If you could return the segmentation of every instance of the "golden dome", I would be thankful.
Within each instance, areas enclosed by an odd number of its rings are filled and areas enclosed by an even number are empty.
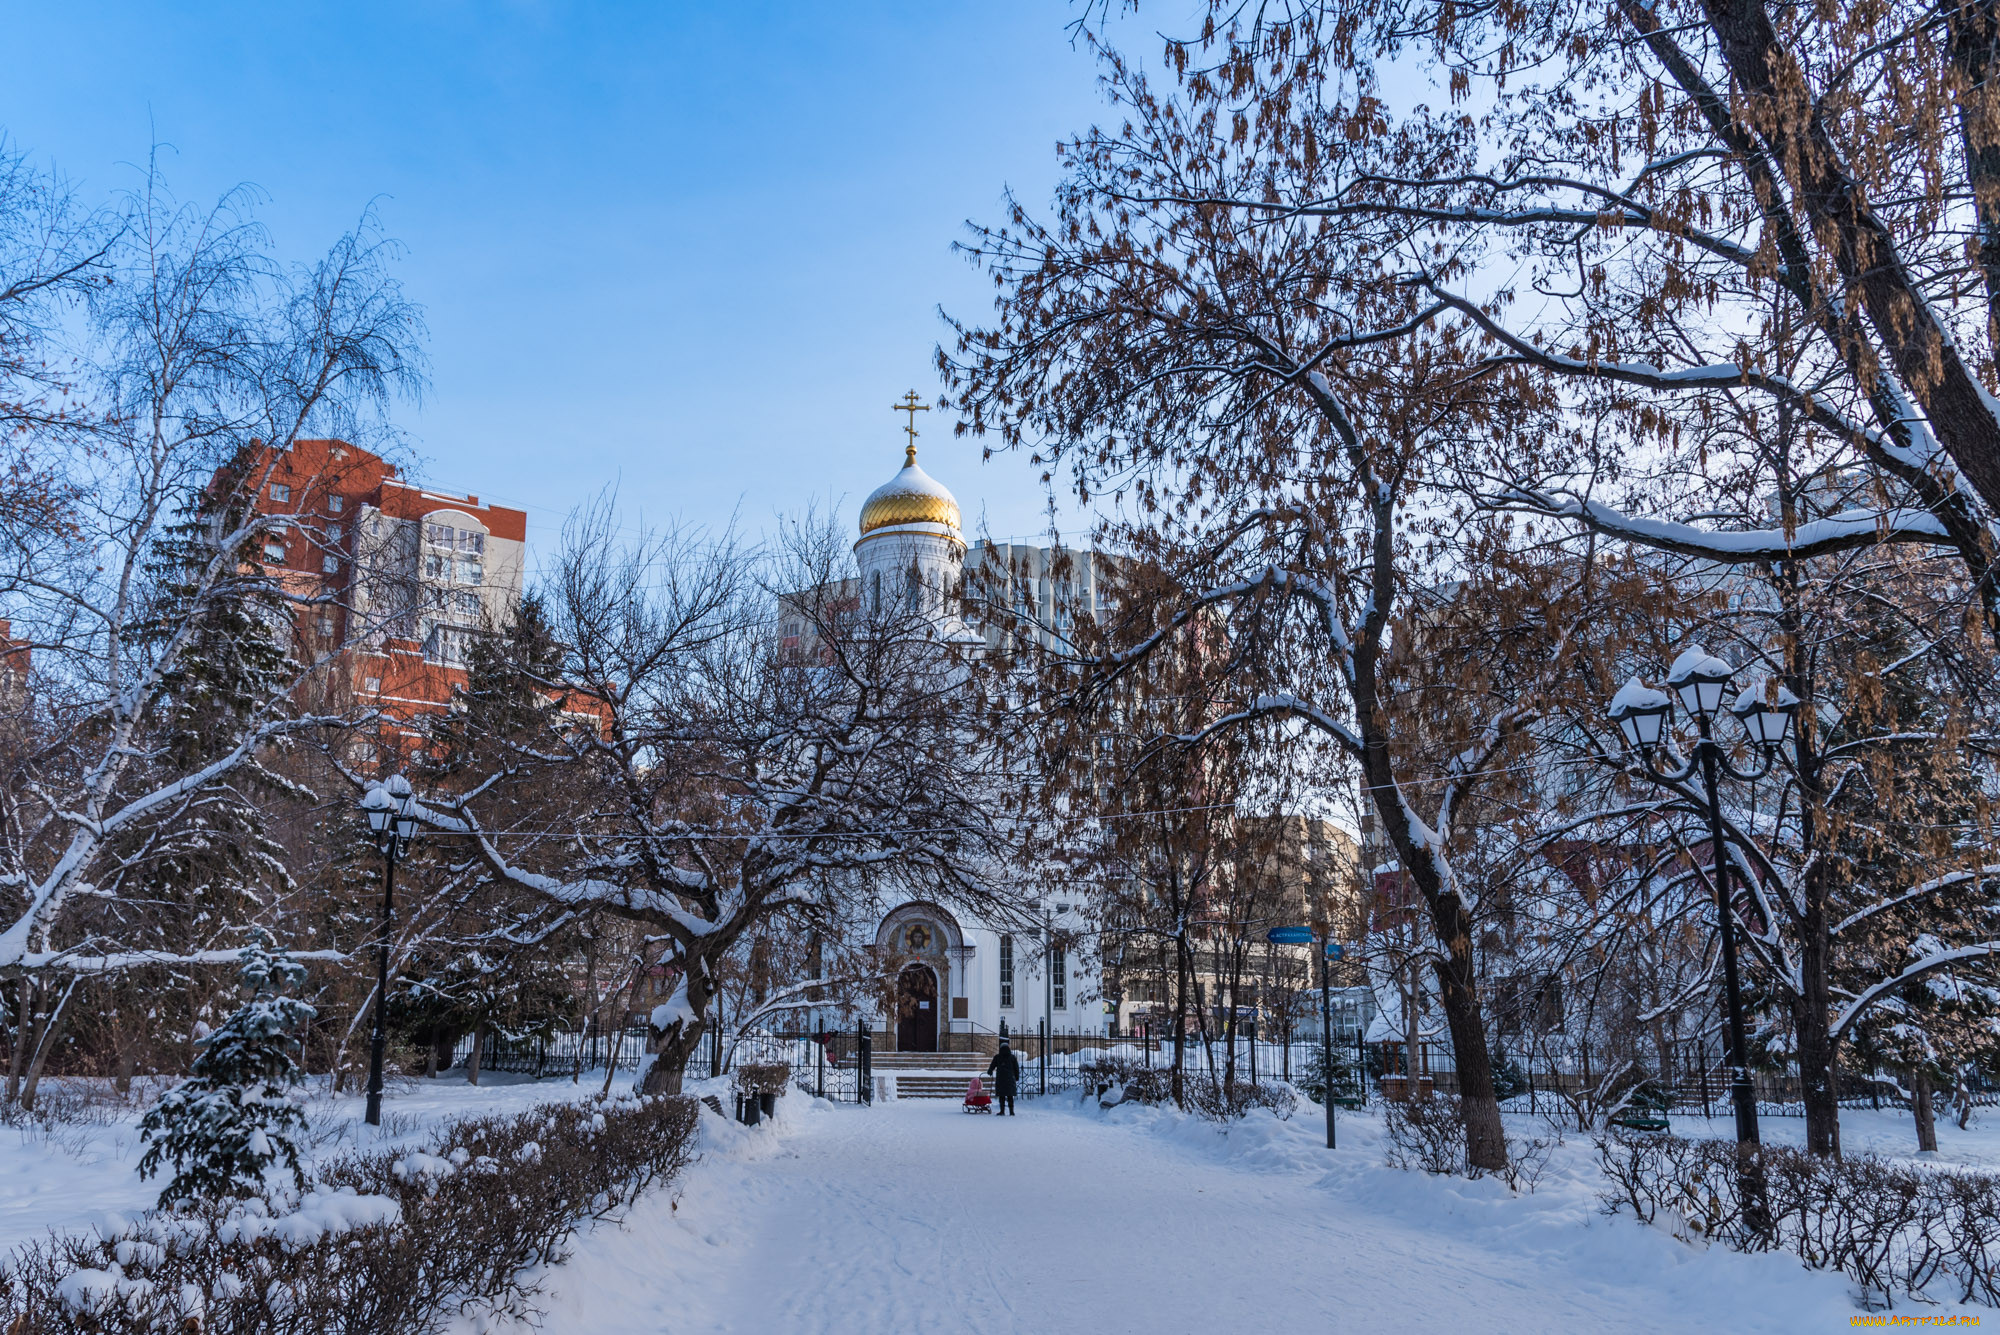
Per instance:
[[[906,465],[895,477],[871,494],[863,505],[860,516],[860,532],[863,536],[884,527],[919,524],[936,524],[948,528],[954,537],[959,535],[961,516],[957,502],[950,492],[918,467],[915,461],[916,450],[914,444],[906,447]]]

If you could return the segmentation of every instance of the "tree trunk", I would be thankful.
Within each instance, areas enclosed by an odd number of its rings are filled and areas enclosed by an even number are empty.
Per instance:
[[[1482,1023],[1476,985],[1470,925],[1455,900],[1439,896],[1432,904],[1440,942],[1446,945],[1448,954],[1437,962],[1441,1004],[1452,1039],[1467,1142],[1466,1151],[1468,1166],[1487,1171],[1499,1171],[1507,1166],[1506,1139],[1493,1081],[1490,1053]]]
[[[642,1091],[647,1094],[678,1095],[682,1093],[687,1066],[700,1045],[704,1032],[704,1025],[677,1025],[661,1034],[657,1040],[655,1058],[646,1075]]]
[[[137,1040],[128,1034],[125,1026],[121,1024],[119,1028],[120,1037],[115,1050],[114,1089],[121,1098],[129,1097],[138,1061]]]
[[[1470,916],[1455,890],[1448,889],[1449,868],[1441,849],[1418,841],[1390,762],[1388,737],[1378,724],[1372,660],[1356,686],[1356,706],[1367,727],[1363,771],[1372,788],[1376,809],[1405,873],[1411,877],[1429,909],[1434,941],[1444,952],[1435,967],[1440,986],[1440,1000],[1452,1041],[1466,1138],[1466,1161],[1470,1167],[1495,1172],[1507,1167],[1506,1141],[1493,1082],[1492,1065],[1478,998]],[[1379,559],[1389,560],[1387,527],[1377,534]]]
[[[1227,1009],[1222,1020],[1226,1044],[1223,1078],[1224,1104],[1226,1108],[1236,1083],[1235,1077],[1238,1033],[1241,1027],[1240,966],[1235,962],[1236,951],[1232,949],[1231,956],[1232,962],[1230,974],[1227,980]],[[1219,989],[1223,979],[1218,978]]]
[[[1912,1073],[1913,1099],[1913,1112],[1920,1152],[1934,1152],[1938,1151],[1932,1084],[1928,1072],[1921,1067]]]
[[[475,1024],[472,1031],[471,1046],[467,1066],[469,1084],[476,1087],[479,1083],[485,1027],[483,1022]]]
[[[59,1042],[69,1011],[68,1003],[78,984],[74,978],[58,1000],[53,1012],[40,1024],[21,1090],[19,1101],[21,1107],[28,1110],[33,1109],[41,1077],[47,1061]]]
[[[1828,972],[1829,945],[1822,884],[1807,884],[1806,911],[1800,919],[1800,989],[1793,1017],[1798,1044],[1797,1058],[1806,1123],[1806,1148],[1810,1154],[1839,1158],[1838,1094],[1835,1069],[1836,1051],[1829,1021],[1833,1001]]]
[[[33,986],[28,978],[14,980],[17,1020],[13,1033],[5,1100],[10,1105],[18,1104],[30,1037],[33,1027],[31,1022]]]
[[[1184,1068],[1189,966],[1185,937],[1177,937],[1173,1045],[1173,1068],[1170,1078],[1171,1091],[1176,1107],[1185,1111]]]

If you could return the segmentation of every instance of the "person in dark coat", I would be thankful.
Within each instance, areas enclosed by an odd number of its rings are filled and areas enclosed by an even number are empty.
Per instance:
[[[1000,1040],[998,1051],[987,1069],[994,1081],[994,1092],[997,1103],[996,1113],[1000,1115],[1015,1115],[1015,1099],[1021,1070],[1019,1059],[1009,1046],[1009,1041],[1004,1035]]]

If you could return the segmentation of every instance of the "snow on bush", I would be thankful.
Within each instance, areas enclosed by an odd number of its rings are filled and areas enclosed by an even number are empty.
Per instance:
[[[1229,1121],[1245,1117],[1252,1109],[1265,1108],[1286,1119],[1297,1109],[1298,1097],[1289,1086],[1279,1083],[1253,1084],[1242,1078],[1231,1083],[1201,1072],[1185,1072],[1182,1083],[1182,1095],[1189,1110],[1215,1121]],[[1157,1106],[1173,1102],[1171,1069],[1152,1068],[1130,1058],[1108,1054],[1087,1054],[1079,1069],[1094,1092],[1106,1106],[1127,1101]],[[1106,1097],[1116,1090],[1117,1098]]]
[[[1865,1154],[1838,1160],[1785,1147],[1763,1146],[1759,1152],[1770,1229],[1759,1231],[1746,1220],[1736,1142],[1651,1135],[1606,1134],[1596,1141],[1603,1170],[1613,1186],[1603,1197],[1608,1213],[1629,1209],[1643,1222],[1661,1225],[1690,1242],[1720,1242],[1744,1252],[1780,1248],[1794,1252],[1811,1268],[1840,1270],[1855,1281],[1864,1302],[1891,1307],[1897,1294],[2000,1306],[2000,1177],[1941,1169],[1911,1169]]]
[[[0,1331],[58,1335],[137,1335],[141,1332],[206,1332],[212,1335],[430,1335],[456,1314],[529,1316],[536,1268],[560,1261],[581,1222],[617,1217],[639,1194],[672,1178],[689,1160],[696,1105],[686,1099],[625,1097],[584,1105],[545,1105],[516,1116],[481,1117],[454,1123],[427,1149],[349,1155],[323,1166],[307,1192],[277,1191],[237,1201],[206,1200],[181,1209],[107,1220],[94,1235],[72,1235],[26,1245],[0,1262]]]
[[[1405,1102],[1386,1101],[1382,1104],[1388,1166],[1406,1170],[1417,1169],[1433,1175],[1463,1176],[1475,1179],[1486,1175],[1486,1170],[1471,1166],[1466,1159],[1467,1139],[1461,1100],[1455,1095],[1437,1094]],[[1511,1190],[1534,1190],[1557,1142],[1542,1137],[1508,1137],[1506,1165],[1495,1173]]]

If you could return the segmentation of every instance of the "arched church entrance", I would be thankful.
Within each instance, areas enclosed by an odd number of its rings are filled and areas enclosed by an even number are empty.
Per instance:
[[[899,974],[897,994],[897,1050],[905,1052],[938,1052],[938,977],[927,964],[909,964]]]

